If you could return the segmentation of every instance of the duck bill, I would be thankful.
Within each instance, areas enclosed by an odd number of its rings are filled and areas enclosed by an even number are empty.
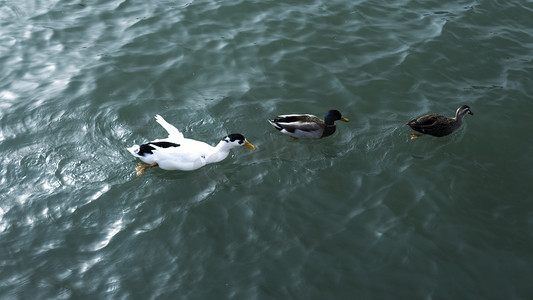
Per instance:
[[[468,114],[473,115],[475,114],[470,110],[469,109]]]
[[[255,146],[246,140],[245,139],[245,144],[242,146],[245,147],[251,150],[255,150]]]
[[[349,119],[345,118],[346,117],[341,117],[341,119],[340,120],[345,122],[349,122]]]

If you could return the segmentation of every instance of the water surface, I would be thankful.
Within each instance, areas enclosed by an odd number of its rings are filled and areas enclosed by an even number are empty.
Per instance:
[[[531,128],[533,61],[531,36],[533,4],[529,1],[461,1],[451,4],[434,1],[298,1],[284,4],[274,1],[6,1],[0,1],[0,158],[0,297],[9,299],[24,298],[343,299],[473,299],[531,299],[533,210],[530,187],[533,140],[527,129]],[[140,178],[135,178],[136,161],[124,148],[165,136],[165,132],[154,120],[159,113],[188,137],[214,144],[227,133],[240,132],[259,149],[234,149],[226,161],[191,172],[150,169]],[[310,113],[322,116],[331,108],[339,109],[351,122],[339,124],[335,135],[319,141],[295,141],[271,128],[265,119],[284,113]],[[433,111],[451,116],[464,103],[474,112],[457,132],[443,138],[425,136],[411,142],[405,121]]]

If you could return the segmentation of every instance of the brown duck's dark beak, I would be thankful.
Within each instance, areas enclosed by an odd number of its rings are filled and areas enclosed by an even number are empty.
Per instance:
[[[469,109],[468,112],[468,114],[473,115],[475,114]]]

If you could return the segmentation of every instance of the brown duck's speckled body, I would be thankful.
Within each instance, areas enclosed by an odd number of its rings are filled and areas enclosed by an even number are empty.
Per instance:
[[[433,136],[440,137],[445,136],[450,134],[454,131],[461,126],[463,118],[467,114],[473,115],[473,113],[467,105],[463,105],[457,109],[455,118],[451,118],[438,114],[430,114],[411,120],[405,124],[409,126],[414,130],[424,134],[428,134]],[[415,134],[411,134],[411,140],[417,137],[420,135]]]

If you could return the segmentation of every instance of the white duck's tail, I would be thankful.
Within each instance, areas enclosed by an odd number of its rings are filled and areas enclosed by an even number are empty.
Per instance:
[[[134,145],[126,149],[132,154],[132,155],[139,158],[140,156],[138,155],[139,149],[140,151],[140,146],[138,145]]]

